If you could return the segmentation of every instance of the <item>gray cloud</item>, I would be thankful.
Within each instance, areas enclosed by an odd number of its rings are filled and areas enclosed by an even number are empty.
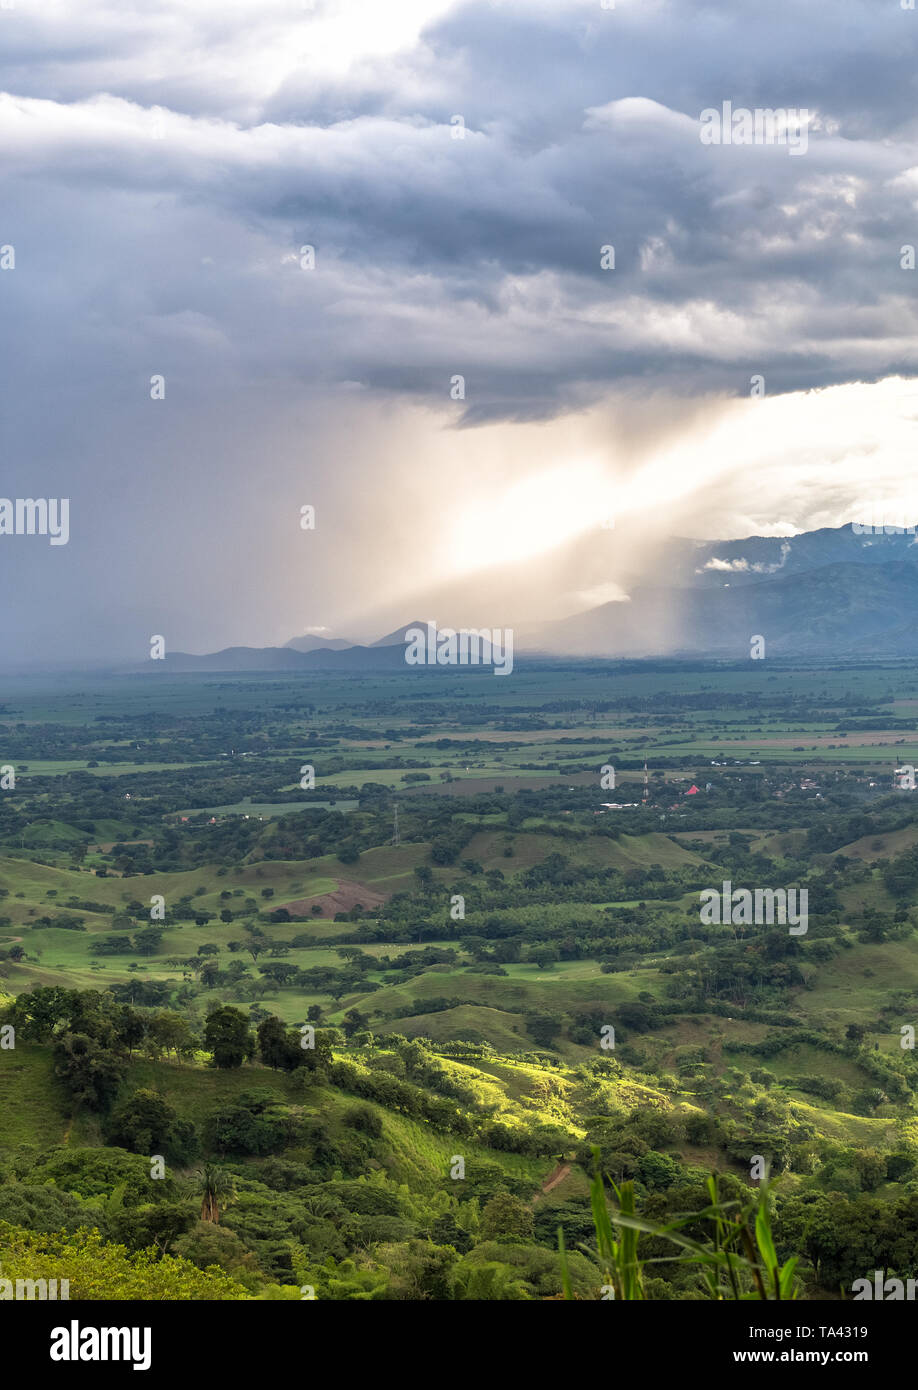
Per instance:
[[[270,3],[257,7],[165,4],[156,10],[62,4],[3,12],[1,243],[16,245],[16,271],[0,273],[8,405],[3,430],[6,494],[73,496],[73,541],[53,560],[24,539],[0,548],[0,578],[22,594],[0,629],[12,653],[51,643],[84,655],[143,650],[147,632],[171,623],[182,645],[268,639],[357,612],[363,586],[403,550],[427,465],[401,466],[402,407],[428,412],[432,441],[442,428],[546,420],[652,390],[688,400],[748,395],[750,375],[764,374],[770,394],[915,372],[915,273],[900,269],[900,246],[917,240],[918,130],[913,98],[918,15],[878,1],[846,4],[842,18],[788,3],[660,4],[460,5],[423,19],[348,25],[332,6]],[[813,117],[808,150],[702,146],[697,116],[720,103],[807,108]],[[305,500],[337,518],[352,499],[336,545],[316,534],[308,563],[277,538]],[[431,464],[430,497],[446,498],[450,481]],[[149,378],[166,375],[166,401],[150,402]],[[466,401],[449,401],[453,375],[466,377]],[[600,247],[615,244],[616,270],[600,269]],[[303,244],[316,246],[316,270],[299,267]],[[370,524],[380,510],[391,517],[385,536]],[[464,117],[465,139],[452,139],[453,116]]]

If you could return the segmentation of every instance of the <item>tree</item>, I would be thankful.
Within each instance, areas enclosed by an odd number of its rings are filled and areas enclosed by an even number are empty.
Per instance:
[[[113,1110],[106,1137],[109,1143],[136,1153],[152,1154],[164,1146],[171,1127],[177,1117],[175,1110],[163,1097],[148,1089],[139,1089]]]
[[[640,1158],[637,1167],[637,1172],[641,1181],[652,1191],[663,1190],[671,1186],[679,1176],[680,1170],[678,1162],[671,1156],[652,1150]]]
[[[656,1024],[656,1012],[645,1004],[635,1001],[625,1001],[617,1007],[616,1014],[618,1021],[625,1027],[640,1032],[651,1030]]]
[[[427,1241],[412,1239],[407,1241],[379,1246],[378,1260],[389,1273],[388,1297],[393,1299],[416,1300],[449,1300],[451,1296],[450,1282],[452,1270],[458,1258],[456,1252],[448,1246],[439,1246]]]
[[[532,1241],[534,1232],[534,1222],[531,1208],[503,1187],[495,1192],[482,1211],[480,1232],[483,1240]]]
[[[241,1011],[230,1006],[225,1006],[212,1011],[206,1020],[204,1037],[205,1045],[212,1053],[214,1064],[221,1069],[239,1068],[245,1060],[254,1053],[254,1041],[248,1027],[248,1020]]]
[[[137,931],[134,938],[134,944],[138,953],[145,956],[155,955],[159,948],[163,934],[163,929],[151,926],[143,928]]]
[[[247,1297],[247,1289],[219,1270],[201,1270],[187,1260],[167,1255],[152,1261],[148,1251],[129,1253],[125,1246],[104,1243],[98,1231],[83,1229],[73,1234],[62,1232],[49,1234],[9,1226],[4,1231],[3,1276],[12,1279],[65,1279],[69,1281],[71,1298],[82,1300],[114,1299],[128,1301],[238,1300]]]
[[[357,1032],[366,1028],[369,1022],[369,1017],[355,1008],[350,1010],[345,1014],[343,1022],[343,1027],[346,1037],[350,1038]]]
[[[105,1048],[94,1039],[82,1033],[67,1033],[60,1038],[55,1047],[55,1070],[69,1092],[73,1101],[95,1111],[104,1111],[112,1104],[122,1083],[125,1073],[125,1065],[116,1054]]]
[[[73,992],[57,986],[39,988],[29,993],[18,995],[7,1014],[21,1038],[47,1041],[52,1037],[58,1027],[72,1016]],[[10,959],[21,959],[23,953],[20,946],[18,955],[14,956],[14,947],[9,950]]]
[[[534,1041],[541,1046],[550,1047],[561,1031],[563,1020],[559,1014],[548,1011],[534,1011],[526,1016],[526,1024],[527,1030]]]
[[[222,1154],[228,1152],[241,1154],[262,1155],[277,1152],[291,1141],[296,1131],[296,1121],[286,1109],[278,1104],[271,1092],[256,1091],[242,1093],[237,1100],[212,1113],[207,1121],[207,1138],[211,1147]]]
[[[887,1165],[884,1156],[871,1150],[858,1149],[854,1151],[852,1158],[854,1167],[858,1174],[862,1191],[871,1192],[880,1186],[887,1176]]]
[[[232,1175],[216,1165],[205,1165],[200,1174],[201,1208],[201,1220],[205,1222],[219,1223],[221,1205],[225,1209],[234,1200],[236,1193],[235,1181]]]
[[[259,1273],[256,1257],[235,1232],[212,1222],[202,1220],[172,1243],[172,1249],[177,1256],[187,1260],[202,1270],[217,1268],[221,1269],[231,1276]]]
[[[149,1050],[155,1053],[161,1051],[170,1052],[176,1055],[189,1055],[194,1051],[195,1041],[188,1024],[179,1012],[164,1009],[148,1016],[146,1044]]]
[[[470,1257],[468,1263],[462,1262],[456,1272],[454,1296],[463,1300],[492,1302],[497,1301],[528,1301],[531,1296],[528,1287],[511,1266],[495,1261],[471,1263]]]
[[[259,1051],[263,1062],[276,1070],[291,1071],[306,1063],[305,1050],[301,1045],[301,1040],[293,1029],[288,1031],[281,1019],[270,1015],[260,1025],[257,1031]]]
[[[193,1124],[180,1120],[175,1110],[164,1097],[149,1089],[139,1089],[113,1110],[106,1134],[107,1142],[133,1152],[148,1155],[161,1152],[173,1156],[180,1162],[187,1161],[196,1151],[196,1137]]]
[[[297,966],[290,962],[277,962],[260,967],[260,974],[279,986],[289,984],[299,972]]]

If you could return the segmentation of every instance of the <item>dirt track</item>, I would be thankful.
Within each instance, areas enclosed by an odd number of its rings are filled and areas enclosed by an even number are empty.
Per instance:
[[[571,1171],[571,1164],[567,1163],[560,1163],[543,1183],[540,1192],[536,1194],[533,1200],[533,1205],[543,1196],[550,1192],[568,1177]]]

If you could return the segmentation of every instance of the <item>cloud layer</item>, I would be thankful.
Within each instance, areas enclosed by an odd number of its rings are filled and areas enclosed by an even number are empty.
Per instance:
[[[690,489],[666,431],[701,412],[711,434],[761,376],[767,396],[799,394],[798,423],[822,390],[914,374],[918,277],[902,248],[918,242],[918,126],[914,98],[918,14],[879,0],[844,3],[819,15],[798,4],[589,3],[440,5],[167,3],[138,8],[70,2],[0,11],[0,135],[3,141],[0,243],[15,246],[15,270],[0,273],[5,345],[4,489],[9,496],[71,496],[73,541],[59,554],[19,536],[0,546],[0,579],[17,597],[0,630],[11,657],[53,647],[61,655],[143,654],[152,631],[185,648],[281,639],[307,626],[331,625],[450,581],[453,506],[501,508],[503,495],[571,462],[590,497],[597,468],[615,487],[663,451],[679,502],[671,517],[701,531],[710,471],[735,495],[744,459],[715,456]],[[830,483],[830,438],[816,432],[808,454],[716,524],[725,534],[753,511],[799,527],[814,515],[814,491]],[[700,111],[723,104],[808,111],[808,149],[702,145]],[[899,477],[905,386],[877,397],[893,424],[869,417],[880,472]],[[837,518],[872,486],[856,474],[831,491]],[[316,533],[298,530],[301,504],[317,505]],[[165,400],[150,400],[153,375],[165,377]],[[795,450],[773,434],[774,462]],[[584,575],[583,592],[616,577]]]

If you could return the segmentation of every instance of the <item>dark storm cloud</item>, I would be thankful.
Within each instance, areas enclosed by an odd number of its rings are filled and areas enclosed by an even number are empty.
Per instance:
[[[352,402],[410,400],[442,412],[452,425],[543,419],[599,401],[612,389],[746,394],[751,373],[763,373],[772,393],[915,370],[915,273],[900,269],[900,246],[918,241],[917,15],[887,1],[814,8],[791,4],[637,4],[456,6],[393,41],[388,20],[369,6],[350,25],[332,6],[194,4],[137,9],[65,4],[3,12],[0,120],[4,146],[1,243],[16,245],[16,271],[0,274],[5,342],[4,493],[72,496],[81,525],[56,565],[0,547],[0,576],[26,577],[42,620],[25,604],[8,620],[17,650],[50,630],[80,597],[99,614],[86,650],[136,649],[157,612],[210,604],[208,617],[182,641],[208,644],[216,611],[256,629],[258,553],[238,506],[265,507],[250,481],[268,470],[286,507],[328,496],[342,476],[371,490],[386,481],[346,440]],[[736,106],[809,109],[809,149],[703,147],[698,113],[730,99]],[[152,373],[167,376],[166,415],[148,399]],[[615,245],[616,270],[600,270],[600,247]],[[466,401],[450,402],[450,379],[466,378]],[[302,245],[316,246],[316,270],[299,268]],[[227,535],[233,535],[239,572],[226,572]],[[465,139],[453,139],[452,117],[464,118]]]
[[[698,363],[699,387],[727,385],[717,344],[705,344],[699,305],[745,317],[750,349],[762,370],[813,358],[803,386],[832,380],[832,325],[820,352],[821,306],[880,305],[875,323],[856,325],[847,371],[868,376],[911,363],[904,342],[882,340],[904,311],[896,341],[912,334],[911,295],[897,256],[912,224],[916,189],[895,180],[918,159],[913,113],[915,16],[886,4],[850,5],[820,21],[798,7],[630,5],[610,11],[590,6],[462,6],[433,25],[410,53],[364,61],[324,83],[304,75],[313,101],[296,100],[296,70],[254,99],[255,80],[241,59],[248,43],[274,45],[285,23],[296,33],[323,12],[275,6],[255,17],[251,40],[226,9],[112,18],[112,47],[103,57],[92,34],[76,34],[44,25],[13,46],[12,78],[24,53],[39,70],[67,72],[68,105],[35,100],[6,104],[10,165],[12,203],[48,182],[95,203],[102,237],[117,236],[131,200],[160,199],[154,214],[161,242],[183,233],[181,209],[202,205],[260,235],[281,254],[307,241],[318,246],[328,291],[315,291],[332,338],[325,361],[330,374],[386,389],[438,393],[443,374],[471,355],[481,360],[495,407],[506,391],[509,416],[517,414],[526,376],[535,371],[531,406],[537,413],[577,398],[580,387]],[[806,155],[794,159],[785,148],[704,148],[697,136],[700,109],[730,99],[735,105],[808,108],[815,122]],[[142,53],[173,58],[182,82],[184,45],[197,54],[214,45],[213,69],[237,78],[208,85],[206,65],[191,114],[164,113],[164,139],[149,138],[150,77]],[[273,286],[248,317],[248,349],[279,341],[302,305]],[[216,323],[238,316],[239,276],[217,265],[196,297],[207,298]],[[639,319],[686,307],[690,333],[646,333]],[[543,352],[533,354],[525,301],[537,308]],[[600,270],[600,246],[615,244],[615,274]],[[449,119],[459,113],[467,124],[464,140],[453,139]],[[780,331],[771,342],[761,315],[766,304]],[[362,309],[359,331],[349,319],[345,294]],[[186,268],[177,254],[172,277],[181,285]],[[335,120],[342,104],[365,114]]]

